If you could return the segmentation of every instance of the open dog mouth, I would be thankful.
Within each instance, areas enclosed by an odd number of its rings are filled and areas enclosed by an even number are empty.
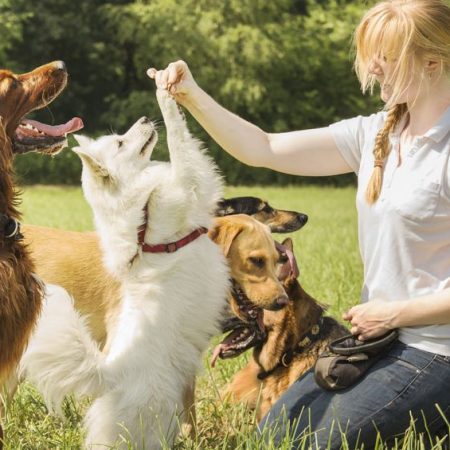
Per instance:
[[[56,154],[67,145],[67,135],[82,129],[84,125],[82,119],[75,117],[64,124],[51,126],[34,120],[22,119],[14,134],[13,141],[13,148],[15,153],[26,153],[31,151],[35,151],[47,154]]]
[[[232,295],[237,307],[237,317],[227,320],[223,325],[223,332],[231,331],[224,339],[221,343],[217,345],[213,351],[210,363],[214,368],[218,358],[225,359],[236,357],[264,340],[266,335],[263,319],[263,310],[251,303],[245,293],[235,280],[232,280]]]
[[[144,144],[139,154],[142,155],[144,155],[150,147],[152,147],[155,143],[158,137],[158,134],[156,130],[154,129],[151,134],[149,138]]]

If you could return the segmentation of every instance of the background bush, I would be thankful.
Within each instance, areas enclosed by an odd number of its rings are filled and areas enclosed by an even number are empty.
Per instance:
[[[155,100],[153,82],[144,74],[149,66],[164,68],[168,62],[182,58],[186,60],[200,85],[224,106],[271,132],[325,126],[339,119],[372,112],[381,106],[376,98],[362,97],[356,77],[352,71],[351,38],[354,29],[369,2],[334,0],[274,0],[270,2],[259,0],[112,0],[41,0],[37,3],[26,0],[0,0],[0,22],[5,30],[0,47],[0,66],[21,72],[55,59],[63,59],[69,68],[70,82],[64,94],[48,109],[36,113],[35,118],[51,123],[63,122],[75,115],[82,117],[86,125],[84,133],[96,135],[112,131],[122,132],[143,114],[160,120],[160,113]],[[75,183],[79,180],[80,163],[67,151],[53,160],[34,156],[17,158],[17,171],[24,182]],[[279,174],[266,170],[246,167],[229,156],[212,143],[196,123],[192,121],[191,128],[211,149],[228,182],[232,184],[282,184],[303,183],[304,179]],[[352,176],[307,180],[311,182],[345,184],[354,181]]]

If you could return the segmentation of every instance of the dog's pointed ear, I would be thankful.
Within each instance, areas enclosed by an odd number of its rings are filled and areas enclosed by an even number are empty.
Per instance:
[[[86,147],[90,145],[91,144],[93,140],[90,138],[86,136],[78,134],[74,134],[72,135],[77,142],[80,148],[81,147]]]
[[[101,177],[110,177],[109,172],[103,167],[99,161],[98,161],[87,152],[83,151],[82,147],[73,147],[72,149],[80,158],[83,164],[88,165],[92,171],[96,174]]]
[[[232,244],[237,236],[242,232],[243,228],[242,224],[236,223],[232,223],[224,218],[216,218],[213,227],[208,234],[211,240],[217,244],[221,247],[224,254],[227,258]]]
[[[287,238],[283,240],[282,245],[292,252],[293,252],[293,242],[291,238]]]

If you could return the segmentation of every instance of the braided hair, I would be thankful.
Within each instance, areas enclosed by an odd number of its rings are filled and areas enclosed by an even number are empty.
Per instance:
[[[384,164],[387,157],[391,150],[389,139],[389,135],[395,128],[407,111],[407,106],[404,104],[397,104],[388,111],[384,125],[382,129],[378,133],[375,140],[375,145],[373,150],[374,160],[374,168],[366,190],[366,199],[369,204],[372,204],[376,202],[380,195],[382,185]]]

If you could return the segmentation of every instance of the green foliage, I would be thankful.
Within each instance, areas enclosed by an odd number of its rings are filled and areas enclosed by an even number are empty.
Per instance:
[[[350,51],[351,35],[368,2],[362,0],[355,1],[331,0],[312,1],[300,0],[229,0],[225,2],[214,0],[79,0],[73,3],[66,0],[42,0],[36,3],[25,0],[0,0],[0,19],[5,13],[15,32],[0,45],[0,58],[5,51],[10,67],[17,70],[26,70],[52,59],[65,59],[71,76],[71,82],[65,93],[48,109],[35,115],[42,120],[60,122],[79,114],[86,122],[86,133],[96,135],[114,130],[121,133],[143,114],[160,120],[160,113],[155,100],[153,83],[145,74],[147,67],[164,68],[171,60],[186,59],[199,84],[226,107],[270,132],[277,132],[323,126],[345,117],[369,113],[379,106],[378,100],[362,97],[352,66]],[[305,181],[299,178],[244,166],[220,150],[196,123],[190,127],[208,145],[229,183],[296,183]],[[31,164],[34,175],[28,181],[55,181],[32,157],[16,167],[23,180],[27,179],[22,168]],[[346,184],[353,181],[351,177],[318,179],[312,182]],[[70,165],[71,175],[58,180],[64,182],[80,178],[76,165]]]
[[[21,39],[22,31],[22,22],[28,17],[28,13],[19,12],[17,13],[11,10],[12,0],[0,0],[0,32],[2,37],[0,40],[0,65],[5,65],[10,61],[7,61],[6,56],[7,51],[13,48],[14,43]]]

